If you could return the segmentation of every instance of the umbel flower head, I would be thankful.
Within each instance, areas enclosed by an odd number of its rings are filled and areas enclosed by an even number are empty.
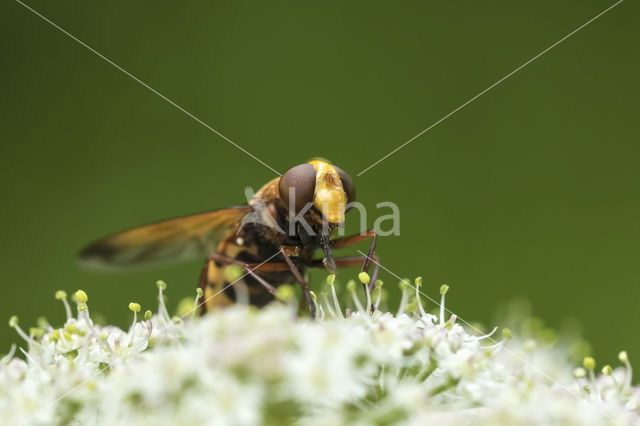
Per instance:
[[[444,285],[439,288],[440,303],[424,306],[422,279],[400,281],[402,296],[398,310],[393,314],[380,308],[385,292],[380,279],[371,285],[369,276],[363,273],[347,284],[352,309],[344,309],[337,295],[335,275],[327,278],[327,292],[313,297],[320,318],[316,321],[298,318],[293,288],[280,286],[280,299],[262,310],[240,305],[200,317],[195,315],[201,292],[181,306],[181,317],[170,317],[164,302],[165,282],[158,281],[158,311],[144,311],[138,303],[131,302],[132,323],[128,330],[95,324],[91,318],[88,295],[81,289],[74,294],[75,316],[64,290],[54,295],[64,306],[67,320],[58,328],[43,321],[25,333],[15,316],[8,322],[27,343],[22,358],[15,356],[15,346],[0,362],[0,424],[91,424],[216,425],[293,424],[313,425],[368,424],[601,424],[611,421],[623,424],[638,423],[639,388],[631,386],[631,365],[626,351],[619,354],[620,367],[605,366],[598,372],[595,359],[586,357],[582,367],[572,368],[565,350],[539,344],[533,337],[522,338],[508,329],[483,334],[447,312],[444,301],[450,287]],[[362,301],[358,294],[361,288],[367,290]]]

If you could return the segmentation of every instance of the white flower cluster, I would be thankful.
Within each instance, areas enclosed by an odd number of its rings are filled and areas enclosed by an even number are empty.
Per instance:
[[[45,323],[24,333],[14,316],[9,323],[29,343],[23,359],[12,353],[0,360],[0,424],[203,425],[263,425],[482,424],[604,424],[611,421],[621,424],[639,423],[639,389],[631,386],[631,368],[625,351],[619,357],[625,367],[614,370],[607,365],[596,377],[594,359],[586,358],[583,366],[573,371],[564,354],[511,336],[509,329],[503,330],[501,341],[494,341],[494,332],[483,336],[460,324],[455,315],[447,316],[444,301],[448,286],[441,286],[439,316],[426,312],[419,298],[421,280],[416,280],[416,297],[410,301],[408,280],[401,283],[403,295],[399,311],[394,315],[376,308],[380,303],[382,282],[377,282],[363,305],[356,295],[356,282],[348,283],[355,309],[344,312],[334,292],[334,276],[329,276],[330,296],[316,302],[321,319],[314,321],[298,318],[290,287],[281,287],[281,300],[261,310],[239,305],[200,317],[191,312],[179,318],[170,318],[163,301],[164,282],[159,282],[159,312],[146,311],[139,321],[140,306],[132,302],[129,307],[135,317],[129,330],[94,324],[89,314],[86,293],[80,290],[74,295],[78,313],[73,317],[64,291],[56,294],[67,310],[67,322],[59,329]],[[366,288],[370,277],[361,273],[360,278]]]

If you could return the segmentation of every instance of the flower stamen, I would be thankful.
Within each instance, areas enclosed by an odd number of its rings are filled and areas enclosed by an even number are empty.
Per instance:
[[[347,283],[347,290],[351,293],[352,299],[357,310],[361,312],[365,312],[363,307],[357,295],[355,290],[356,288],[356,282],[353,280],[349,280]]]
[[[140,304],[134,302],[130,302],[128,306],[129,310],[133,312],[133,321],[129,329],[129,334],[131,335],[135,327],[137,320],[137,313],[140,312],[141,308]]]
[[[379,309],[382,297],[382,288],[384,284],[382,280],[376,280],[375,285],[375,289],[379,290],[378,291],[375,304],[374,307],[375,309]]]
[[[166,307],[163,291],[166,289],[167,285],[163,280],[159,280],[155,283],[159,291],[158,298],[158,311],[160,315],[166,323],[171,323],[171,318]]]
[[[440,288],[441,299],[440,308],[440,324],[443,325],[445,321],[444,316],[445,318],[445,296],[449,289],[449,286],[446,284],[442,284]]]
[[[64,306],[66,314],[67,320],[68,322],[72,317],[72,315],[70,306],[67,300],[67,294],[64,290],[59,290],[55,292],[55,297],[57,300],[61,300]]]
[[[29,344],[27,345],[42,346],[25,333],[23,329],[19,326],[19,321],[18,317],[14,315],[10,318],[9,323],[10,328],[14,328],[19,336]]]
[[[414,282],[415,286],[415,295],[417,303],[417,306],[422,317],[426,317],[428,315],[423,307],[421,300],[420,288],[422,287],[423,281],[422,277],[420,276],[416,278],[415,278]]]
[[[364,312],[372,312],[372,307],[371,292],[369,286],[370,281],[370,277],[368,273],[364,272],[359,272],[358,277],[360,281],[361,282],[366,295],[366,311]]]
[[[397,311],[396,316],[398,316],[404,313],[406,305],[407,305],[408,301],[408,286],[409,288],[408,282],[410,282],[406,279],[404,279],[400,281],[398,285],[402,292],[399,307]]]
[[[618,358],[625,366],[625,375],[624,386],[622,390],[624,392],[631,388],[632,374],[632,369],[627,352],[623,350],[618,354]]]
[[[334,285],[335,281],[335,275],[333,274],[329,274],[326,279],[327,284],[329,284],[332,293],[332,297],[336,312],[340,318],[344,318],[337,296]]]

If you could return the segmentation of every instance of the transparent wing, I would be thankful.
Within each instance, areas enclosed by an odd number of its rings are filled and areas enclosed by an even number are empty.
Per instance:
[[[224,239],[251,209],[247,206],[238,206],[187,216],[165,220],[113,234],[98,240],[84,248],[79,254],[79,258],[83,264],[95,266],[114,267],[127,267],[162,262],[186,260],[206,256],[215,250],[219,242]]]

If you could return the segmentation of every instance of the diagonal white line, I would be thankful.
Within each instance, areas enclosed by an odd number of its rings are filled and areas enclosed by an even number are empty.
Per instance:
[[[423,130],[419,133],[402,144],[357,174],[358,177],[363,174],[376,165],[395,153],[445,120],[495,87],[549,51],[569,38],[624,1],[620,0],[615,3],[588,21],[542,51],[509,73],[498,80],[494,83],[465,102]]]
[[[529,367],[543,377],[557,385],[564,391],[573,396],[581,400],[584,399],[578,394],[577,394],[532,364],[504,345],[501,347],[516,359]],[[424,293],[396,274],[360,250],[355,250],[359,253],[399,280],[405,282],[410,287],[418,291],[418,293],[437,305],[451,315],[455,314],[451,310],[441,305],[441,303],[435,300],[428,295]],[[484,333],[462,318],[456,315],[457,319],[462,322],[470,328],[481,335]],[[605,417],[612,422],[615,423],[614,421],[601,407],[594,405],[595,408]],[[496,344],[500,343],[494,339],[489,335],[487,339]]]
[[[171,105],[185,114],[223,139],[264,166],[271,170],[279,176],[281,173],[224,135],[188,111],[129,72],[82,41],[53,22],[49,19],[21,1],[17,0],[15,1],[24,7],[78,43],[120,71],[137,82],[144,87],[167,102]]]
[[[36,416],[41,412],[55,405],[62,400],[97,376],[104,372],[111,365],[106,365],[90,376],[45,406],[39,409],[19,425],[24,425]],[[247,272],[229,284],[219,291],[212,295],[196,306],[190,311],[178,318],[181,319],[192,313],[201,306],[221,293],[227,288],[238,282],[251,273],[248,272]],[[264,264],[268,262],[280,253],[279,251],[252,269],[251,272],[254,271]],[[162,328],[157,332],[162,332],[174,324],[170,323],[169,325]]]

